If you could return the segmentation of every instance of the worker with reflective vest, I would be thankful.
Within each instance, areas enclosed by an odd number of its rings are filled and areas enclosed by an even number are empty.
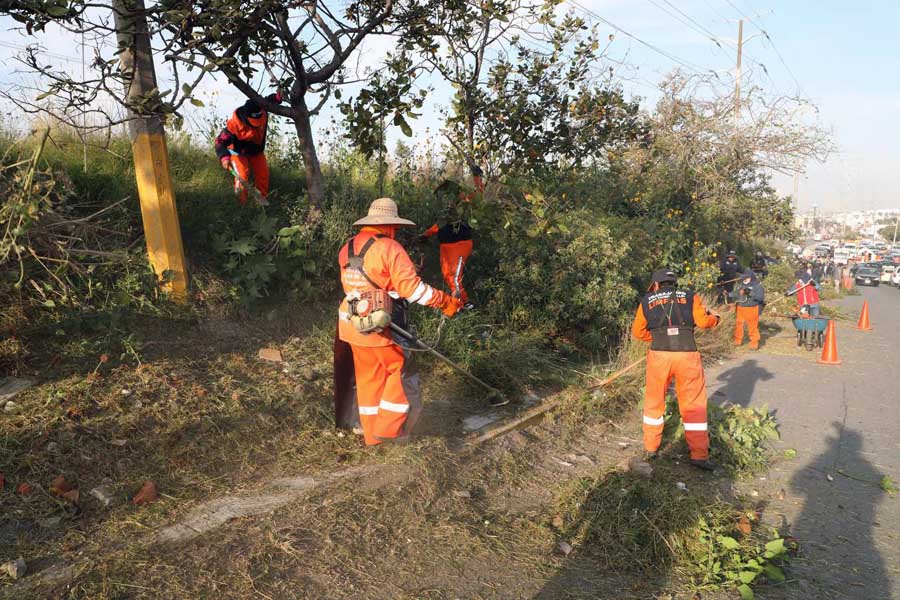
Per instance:
[[[797,280],[791,289],[788,294],[796,293],[798,311],[807,313],[812,317],[818,317],[820,313],[820,308],[819,283],[814,279],[810,268],[796,272]]]
[[[375,445],[385,441],[405,441],[421,412],[418,376],[412,369],[405,338],[392,336],[390,326],[392,322],[407,330],[407,303],[414,303],[439,309],[450,318],[460,309],[460,300],[421,281],[414,265],[403,247],[394,239],[397,229],[402,226],[415,226],[413,222],[399,217],[396,203],[391,198],[380,198],[371,203],[367,216],[353,223],[361,228],[358,234],[348,241],[338,253],[344,296],[339,309],[338,332],[340,340],[349,344],[352,352],[357,391],[358,411],[366,445]]]
[[[225,171],[235,172],[234,189],[241,204],[246,204],[249,191],[244,187],[252,180],[262,199],[261,203],[265,203],[269,188],[269,171],[264,151],[266,142],[268,119],[268,114],[257,102],[248,99],[243,106],[236,109],[228,120],[226,126],[215,139],[215,151]],[[267,100],[279,103],[283,100],[279,91],[266,97]]]
[[[764,288],[757,278],[755,273],[751,271],[745,271],[735,296],[736,312],[736,322],[734,334],[734,344],[739,347],[743,342],[745,323],[747,327],[749,339],[749,347],[753,350],[758,349],[760,340],[759,325],[759,320],[765,300]]]
[[[666,392],[673,377],[686,440],[690,451],[690,464],[706,470],[713,470],[714,466],[709,460],[709,443],[707,419],[707,398],[703,368],[694,337],[694,327],[711,328],[719,324],[719,317],[709,312],[698,295],[692,291],[679,289],[676,285],[677,277],[672,271],[661,270],[653,273],[650,290],[642,299],[632,326],[632,337],[651,343],[647,356],[645,396],[643,410],[643,439],[647,457],[651,459],[657,457],[663,434]]]
[[[461,299],[466,309],[474,309],[463,284],[463,273],[465,265],[473,251],[472,231],[465,215],[466,208],[475,195],[460,190],[458,185],[450,186],[451,197],[448,201],[447,210],[447,223],[440,227],[435,223],[419,237],[419,242],[425,242],[434,235],[438,235],[441,268],[442,274],[452,294]],[[477,165],[471,165],[471,169],[476,193],[484,193],[483,171]],[[442,185],[436,192],[441,191]]]

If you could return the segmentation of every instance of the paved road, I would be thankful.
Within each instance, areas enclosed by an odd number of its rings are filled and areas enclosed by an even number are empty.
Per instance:
[[[756,406],[767,404],[776,411],[782,436],[779,449],[796,448],[796,459],[779,461],[765,479],[747,483],[769,501],[766,511],[770,520],[783,521],[801,544],[801,556],[793,561],[791,573],[798,580],[779,589],[760,590],[762,598],[887,600],[900,597],[900,493],[891,496],[880,489],[879,482],[886,474],[900,487],[900,290],[891,287],[861,288],[861,296],[847,298],[839,302],[849,314],[857,315],[864,299],[869,301],[873,332],[860,332],[850,323],[838,324],[838,345],[842,366],[815,365],[816,351],[807,356],[783,356],[769,352],[741,353],[737,359],[707,371],[708,384],[715,399]]]

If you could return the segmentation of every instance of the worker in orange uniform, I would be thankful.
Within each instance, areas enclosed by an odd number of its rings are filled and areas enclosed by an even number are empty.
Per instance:
[[[415,226],[413,222],[399,217],[396,203],[391,198],[380,198],[371,203],[367,216],[355,222],[362,229],[338,252],[342,283],[345,295],[339,310],[338,337],[351,346],[356,381],[358,410],[366,445],[375,445],[385,441],[405,441],[421,412],[418,378],[407,358],[406,339],[392,336],[389,322],[407,330],[406,317],[408,302],[441,309],[446,316],[451,317],[459,310],[461,303],[459,299],[435,289],[421,280],[413,263],[404,249],[395,239],[396,230],[402,226]]]
[[[438,235],[441,269],[444,279],[453,295],[461,299],[466,310],[474,308],[463,285],[463,271],[473,249],[472,232],[465,216],[466,205],[470,203],[475,194],[461,191],[448,201],[447,212],[447,223],[440,228],[435,223],[418,238],[423,244],[434,235]],[[476,193],[483,193],[484,189],[483,173],[479,166],[473,164],[470,168],[473,178]]]
[[[661,270],[653,273],[651,286],[637,310],[631,333],[636,339],[652,342],[647,356],[645,397],[643,411],[643,433],[644,445],[648,459],[657,458],[663,434],[666,390],[674,377],[679,408],[690,453],[690,464],[705,470],[714,470],[714,465],[709,459],[709,443],[707,419],[707,398],[703,368],[694,337],[694,327],[711,328],[719,324],[720,318],[708,310],[700,297],[692,291],[679,289],[676,285],[677,277],[671,270]]]
[[[262,198],[259,204],[266,204],[269,187],[269,171],[264,151],[267,136],[268,114],[258,103],[248,99],[245,104],[235,110],[215,140],[215,150],[224,170],[236,172],[234,188],[241,204],[246,204],[249,191],[244,186],[249,183],[252,174],[253,183]],[[265,98],[279,104],[282,100],[281,92],[277,92]]]
[[[756,351],[759,347],[760,338],[759,327],[759,320],[765,300],[764,288],[758,280],[754,272],[748,270],[743,273],[743,278],[740,282],[740,286],[735,296],[736,312],[736,322],[734,334],[734,342],[737,347],[743,343],[744,331],[744,326],[746,323],[750,342],[749,348]]]

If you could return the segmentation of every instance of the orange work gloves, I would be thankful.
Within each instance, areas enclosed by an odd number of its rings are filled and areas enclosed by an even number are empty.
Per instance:
[[[446,317],[452,317],[459,311],[462,305],[462,301],[460,299],[445,293],[442,301],[438,306]]]

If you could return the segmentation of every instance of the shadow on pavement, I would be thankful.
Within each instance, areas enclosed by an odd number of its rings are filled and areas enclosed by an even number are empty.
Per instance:
[[[725,385],[714,392],[721,402],[722,396],[731,403],[745,407],[749,405],[754,393],[757,382],[771,380],[774,376],[771,372],[760,366],[756,359],[748,359],[739,365],[723,372],[717,377],[717,381],[725,382]]]
[[[876,520],[876,509],[886,494],[880,487],[882,475],[863,455],[863,438],[859,431],[843,427],[841,423],[834,422],[834,432],[827,439],[828,449],[812,459],[806,468],[796,473],[790,482],[792,494],[805,496],[804,508],[792,525],[792,533],[800,542],[801,556],[792,570],[800,581],[799,594],[792,597],[872,600],[893,598],[885,564],[875,544],[873,527],[880,527]]]

